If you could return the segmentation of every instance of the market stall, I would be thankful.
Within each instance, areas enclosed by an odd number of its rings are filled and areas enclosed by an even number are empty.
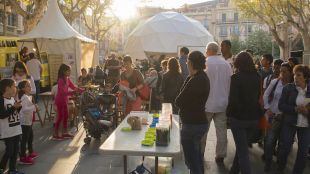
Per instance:
[[[26,38],[23,46],[28,46],[30,51],[32,47],[36,47],[39,52],[47,52],[47,59],[49,66],[49,70],[50,84],[52,84],[56,81],[57,77],[58,68],[62,62],[72,66],[72,79],[76,82],[78,77],[80,73],[80,68],[88,68],[99,64],[98,57],[94,56],[95,54],[96,41],[93,40],[79,33],[74,29],[70,25],[66,20],[62,14],[58,6],[57,1],[53,0],[49,0],[48,8],[43,17],[34,29],[22,36],[22,38]],[[35,44],[28,42],[33,40]]]

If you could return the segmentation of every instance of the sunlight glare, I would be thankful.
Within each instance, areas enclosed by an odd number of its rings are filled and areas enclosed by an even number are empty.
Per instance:
[[[126,20],[133,17],[137,14],[137,8],[139,1],[137,0],[114,0],[112,6],[113,13],[121,20]]]

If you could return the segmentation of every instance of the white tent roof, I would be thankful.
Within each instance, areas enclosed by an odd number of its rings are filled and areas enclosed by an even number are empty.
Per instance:
[[[35,28],[33,28],[30,32],[20,37],[25,38],[37,38],[58,39],[62,39],[77,38],[83,41],[88,42],[97,42],[77,32],[66,20],[61,12],[57,3],[57,0],[49,0],[48,4],[48,8],[43,17],[40,21]]]
[[[204,27],[199,21],[193,19],[176,12],[162,12],[148,19],[144,22],[140,23],[133,31],[129,36],[127,42],[125,46],[125,52],[129,54],[133,57],[137,59],[142,59],[147,57],[134,57],[137,56],[145,55],[146,52],[159,53],[177,53],[178,46],[201,47],[205,47],[209,41],[213,41],[213,37]]]

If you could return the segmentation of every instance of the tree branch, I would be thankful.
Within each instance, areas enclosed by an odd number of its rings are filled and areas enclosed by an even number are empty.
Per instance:
[[[21,15],[21,16],[25,18],[30,14],[22,8],[17,0],[11,0],[9,1],[8,1],[13,9],[17,12],[16,13]]]

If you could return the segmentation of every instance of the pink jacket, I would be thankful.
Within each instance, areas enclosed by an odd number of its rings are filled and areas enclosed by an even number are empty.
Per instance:
[[[58,80],[57,85],[58,83],[58,88],[56,97],[55,98],[55,104],[59,104],[68,103],[68,96],[72,95],[75,92],[73,91],[69,91],[69,88],[73,89],[71,90],[76,90],[77,88],[71,81],[68,77],[67,78],[63,78]]]

